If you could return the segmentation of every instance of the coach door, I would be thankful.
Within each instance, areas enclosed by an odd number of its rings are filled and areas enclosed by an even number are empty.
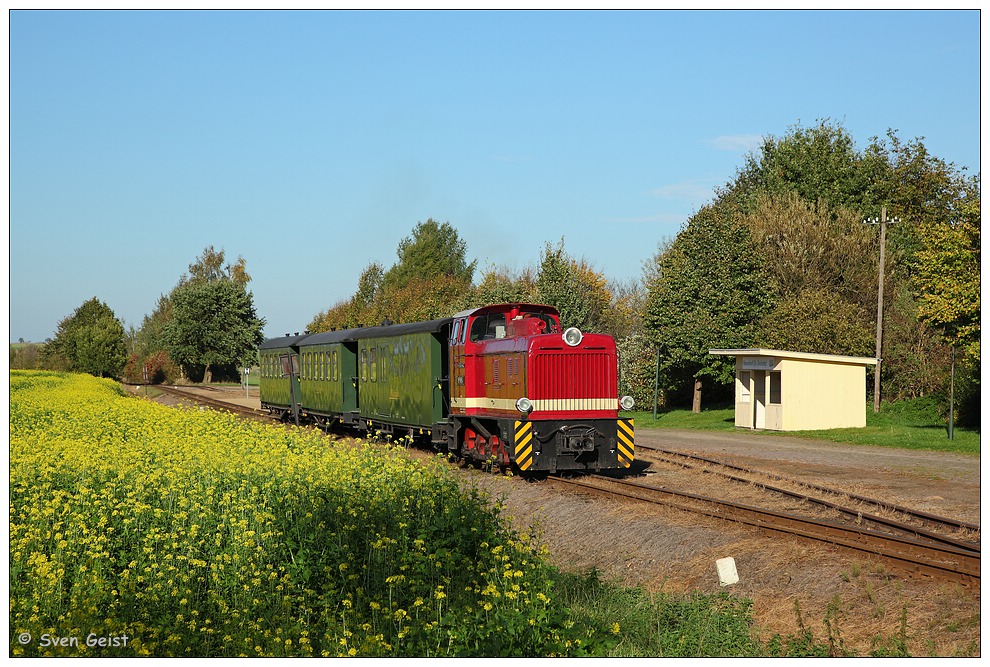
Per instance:
[[[297,353],[280,355],[280,359],[282,370],[282,377],[288,379],[290,394],[290,401],[294,422],[298,427],[299,423],[300,391],[299,380],[299,357]]]

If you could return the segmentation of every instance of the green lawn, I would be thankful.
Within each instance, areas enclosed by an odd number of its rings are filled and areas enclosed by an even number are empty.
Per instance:
[[[763,435],[792,436],[845,443],[937,451],[947,451],[974,454],[980,454],[980,434],[978,429],[955,427],[952,441],[948,439],[947,421],[940,418],[933,402],[925,399],[917,399],[882,405],[880,414],[874,414],[872,404],[867,405],[867,425],[862,428],[850,428],[813,431],[780,432],[776,431],[753,431]],[[734,427],[734,410],[730,408],[704,409],[699,415],[687,410],[672,410],[660,413],[654,421],[652,412],[631,412],[637,428],[661,428],[748,432]]]

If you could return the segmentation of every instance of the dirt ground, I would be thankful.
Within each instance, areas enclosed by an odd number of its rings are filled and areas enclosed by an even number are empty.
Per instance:
[[[756,629],[762,636],[794,634],[803,622],[820,641],[866,656],[879,638],[895,638],[904,633],[912,656],[980,656],[980,589],[907,578],[861,556],[807,540],[769,535],[753,528],[652,506],[647,507],[560,491],[547,484],[466,469],[466,479],[503,501],[506,513],[518,527],[536,531],[549,548],[554,563],[576,572],[596,568],[605,579],[650,590],[677,593],[726,591],[753,600]],[[720,433],[638,429],[638,473],[649,476],[652,464],[644,444],[697,454],[824,485],[979,524],[981,463],[977,456],[870,447],[739,432]],[[732,556],[738,569],[739,583],[721,589],[714,561]],[[243,390],[230,390],[229,396],[248,405],[257,405],[257,396],[244,399]]]

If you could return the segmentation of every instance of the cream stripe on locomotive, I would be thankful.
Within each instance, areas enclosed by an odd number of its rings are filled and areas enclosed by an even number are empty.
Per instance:
[[[515,421],[514,426],[514,457],[517,465],[522,472],[526,470],[533,464],[533,444],[532,423],[528,421]]]
[[[634,419],[619,419],[617,422],[617,435],[618,455],[619,461],[623,466],[629,468],[634,458]]]
[[[545,411],[615,410],[619,409],[617,398],[593,398],[591,399],[544,399],[532,400],[534,412]],[[465,409],[476,408],[484,408],[502,410],[516,410],[516,399],[480,398],[472,398],[456,397],[451,400],[452,407]]]

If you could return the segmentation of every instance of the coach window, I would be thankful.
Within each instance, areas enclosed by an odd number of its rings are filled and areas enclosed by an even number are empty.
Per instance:
[[[377,352],[376,348],[371,348],[370,351],[369,363],[370,365],[370,382],[377,382]]]
[[[338,354],[337,350],[333,350],[331,354],[331,377],[332,381],[337,381],[339,378],[338,358]]]
[[[361,350],[361,362],[360,377],[362,381],[367,381],[367,350]]]

